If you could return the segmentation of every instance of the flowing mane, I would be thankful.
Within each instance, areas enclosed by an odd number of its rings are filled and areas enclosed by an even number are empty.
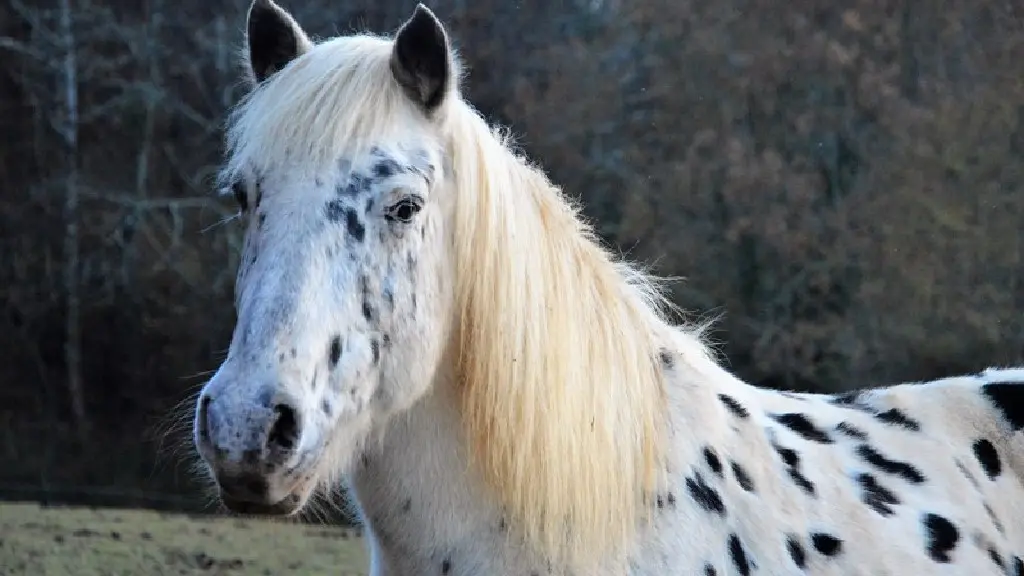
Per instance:
[[[688,343],[695,357],[708,355],[695,327],[672,335],[665,315],[672,309],[653,277],[614,257],[602,247],[576,207],[541,171],[513,152],[507,140],[461,98],[449,98],[438,120],[452,163],[449,179],[454,197],[453,259],[457,272],[455,337],[458,396],[471,460],[505,508],[511,524],[547,557],[576,566],[623,548],[640,525],[664,464],[666,384],[659,363],[659,343],[671,338]],[[230,116],[227,134],[229,156],[221,178],[287,166],[289,170],[324,168],[341,156],[365,149],[372,139],[401,133],[403,122],[421,121],[388,69],[391,41],[369,35],[331,40],[318,45],[252,91]]]
[[[462,105],[451,123],[457,195],[455,249],[459,277],[457,309],[461,311],[460,352],[462,413],[470,442],[486,479],[496,488],[516,524],[552,558],[566,552],[570,565],[615,549],[633,535],[645,493],[653,492],[664,448],[665,394],[657,347],[667,305],[652,278],[624,263],[615,261],[600,246],[576,209],[542,173],[511,152],[505,141],[490,131],[480,117]]]

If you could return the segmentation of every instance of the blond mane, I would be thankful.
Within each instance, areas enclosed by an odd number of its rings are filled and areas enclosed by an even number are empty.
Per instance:
[[[543,173],[512,152],[508,144],[460,97],[449,98],[439,120],[454,174],[454,237],[459,399],[471,459],[509,515],[509,523],[551,560],[578,567],[623,551],[651,504],[643,498],[655,488],[664,458],[666,396],[657,354],[669,327],[663,315],[669,306],[652,278],[603,250],[577,209]],[[332,40],[318,45],[278,73],[272,81],[255,89],[231,115],[228,130],[229,159],[223,171],[229,179],[249,170],[318,168],[387,138],[397,138],[418,113],[392,77],[388,64],[391,41],[362,35]]]
[[[549,556],[575,565],[621,548],[636,527],[643,494],[653,490],[662,455],[665,400],[657,356],[660,295],[648,278],[625,264],[613,262],[578,216],[576,208],[539,171],[511,153],[503,141],[491,134],[482,120],[467,109],[452,121],[457,197],[455,244],[456,269],[465,271],[457,281],[458,308],[461,320],[459,365],[464,423],[481,472],[498,492],[515,524]]]

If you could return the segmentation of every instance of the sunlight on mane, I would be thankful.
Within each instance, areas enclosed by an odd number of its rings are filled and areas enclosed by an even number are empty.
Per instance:
[[[459,397],[472,462],[496,494],[514,527],[553,561],[577,567],[622,552],[651,507],[643,498],[654,490],[664,470],[666,391],[658,356],[660,344],[683,342],[694,356],[707,354],[696,328],[675,332],[663,315],[671,308],[654,278],[608,254],[577,210],[540,171],[512,152],[506,141],[468,104],[456,97],[446,103],[437,125],[453,167],[454,219],[452,225],[456,295]],[[257,89],[233,112],[228,129],[229,158],[223,174],[234,178],[251,170],[318,169],[378,142],[400,139],[417,112],[389,71],[390,40],[363,36],[335,39],[316,46]]]

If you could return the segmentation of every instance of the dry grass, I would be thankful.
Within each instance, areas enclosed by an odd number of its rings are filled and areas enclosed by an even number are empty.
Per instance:
[[[368,558],[357,530],[258,520],[188,516],[147,511],[46,507],[31,503],[0,503],[0,574],[7,576],[101,576],[228,575],[367,575]]]

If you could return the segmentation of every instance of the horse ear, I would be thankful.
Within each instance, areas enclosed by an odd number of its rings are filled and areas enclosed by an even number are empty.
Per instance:
[[[429,113],[437,109],[444,101],[452,86],[454,63],[447,35],[443,26],[431,10],[420,2],[409,20],[402,25],[395,38],[390,63],[392,73],[400,85]]]
[[[290,14],[271,0],[253,0],[248,12],[246,40],[247,70],[253,83],[259,83],[266,79],[312,47],[312,42]]]

